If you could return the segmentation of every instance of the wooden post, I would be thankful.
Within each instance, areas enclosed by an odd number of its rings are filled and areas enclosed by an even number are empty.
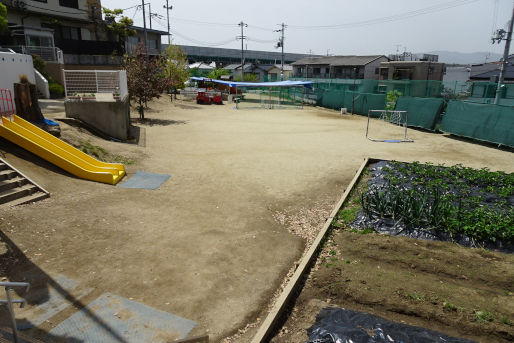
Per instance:
[[[27,83],[14,83],[14,94],[16,110],[16,114],[20,117],[28,121],[33,122],[42,121],[44,118],[38,103],[37,93],[35,85]]]

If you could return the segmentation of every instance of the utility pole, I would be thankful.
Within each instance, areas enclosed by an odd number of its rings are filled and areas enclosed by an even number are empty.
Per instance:
[[[144,40],[144,45],[146,54],[146,58],[148,59],[147,46],[148,39],[147,35],[146,20],[145,9],[145,5],[144,0],[140,0],[142,1],[142,6],[143,16]]]
[[[169,6],[168,4],[168,0],[166,0],[166,4],[167,5],[163,6],[166,10],[167,12],[167,17],[168,41],[168,45],[172,44],[171,43],[170,36],[170,22],[169,11],[172,10],[173,6]]]
[[[281,36],[277,45],[277,47],[281,47],[281,81],[285,80],[284,79],[284,36],[285,28],[288,26],[283,23],[277,25],[281,25],[281,29],[275,30],[273,31],[276,32],[281,32]]]
[[[150,29],[152,29],[152,19],[151,21],[152,16],[151,7],[151,3],[148,3],[149,9],[149,21]]]
[[[241,36],[238,36],[237,39],[241,39],[241,82],[245,81],[244,80],[244,39],[246,39],[246,36],[244,36],[244,27],[248,27],[249,26],[242,21],[237,25],[241,27]]]
[[[509,25],[508,23],[509,27],[507,32],[507,36],[505,46],[498,82],[494,103],[494,104],[498,104],[500,98],[501,92],[501,88],[503,83],[507,65],[508,63],[508,59],[513,28],[514,20],[514,7]],[[504,39],[505,31],[501,29],[496,31],[496,36],[492,38],[493,44],[496,40],[499,44]]]
[[[401,44],[397,44],[395,45],[396,47],[396,60],[399,60],[399,49],[401,46]]]

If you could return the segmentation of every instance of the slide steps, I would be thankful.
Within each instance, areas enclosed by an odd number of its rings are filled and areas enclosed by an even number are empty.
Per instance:
[[[45,190],[13,167],[4,160],[0,159],[0,206],[12,206],[24,204],[44,199],[49,197],[49,193]]]

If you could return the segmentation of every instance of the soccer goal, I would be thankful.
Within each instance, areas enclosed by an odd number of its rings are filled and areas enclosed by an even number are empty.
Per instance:
[[[387,142],[391,143],[412,142],[414,141],[407,136],[408,122],[408,111],[381,110],[368,110],[368,118],[366,132],[366,138],[375,142]]]

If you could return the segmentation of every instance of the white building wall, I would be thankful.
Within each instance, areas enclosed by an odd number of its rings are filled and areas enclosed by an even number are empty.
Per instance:
[[[0,52],[0,89],[8,89],[11,91],[13,98],[13,106],[14,104],[14,83],[19,82],[19,76],[25,74],[31,83],[35,84],[35,78],[32,57],[28,55],[13,53]]]

